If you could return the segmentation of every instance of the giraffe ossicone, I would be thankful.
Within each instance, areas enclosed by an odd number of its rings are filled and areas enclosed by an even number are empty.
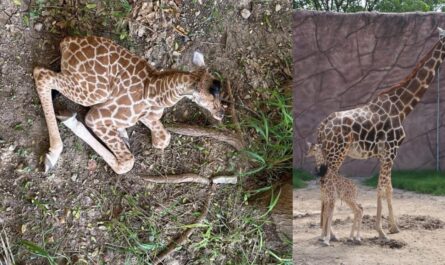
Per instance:
[[[203,54],[197,51],[195,51],[193,55],[193,60],[192,60],[194,64],[200,67],[205,67],[205,63]]]
[[[318,142],[321,146],[326,165],[328,170],[337,174],[346,156],[356,159],[378,158],[380,162],[380,169],[377,192],[377,204],[376,227],[380,238],[388,239],[381,226],[382,208],[382,199],[387,199],[390,227],[388,232],[393,233],[399,232],[395,219],[392,204],[392,197],[391,170],[398,151],[405,138],[405,133],[402,123],[408,115],[414,108],[427,90],[445,56],[445,32],[438,27],[439,39],[429,52],[424,56],[408,76],[399,83],[381,92],[368,103],[353,109],[331,113],[318,127]]]
[[[61,59],[61,72],[57,73],[41,67],[35,67],[33,71],[36,87],[42,106],[48,130],[50,143],[49,151],[45,157],[45,171],[48,171],[55,166],[63,149],[63,145],[58,128],[51,95],[51,90],[56,90],[73,102],[90,108],[85,118],[85,123],[101,141],[97,140],[81,122],[77,120],[75,115],[57,116],[64,124],[98,153],[116,173],[123,174],[131,170],[134,164],[134,158],[129,149],[129,140],[125,129],[140,122],[151,130],[152,144],[155,148],[165,149],[169,144],[171,136],[160,121],[165,108],[171,107],[184,98],[188,98],[209,112],[214,119],[221,120],[224,115],[224,107],[221,103],[220,95],[221,83],[205,69],[204,56],[200,53],[195,53],[192,61],[198,68],[190,72],[174,70],[157,71],[146,61],[107,39],[99,37],[90,36],[88,37],[67,37],[60,43]]]

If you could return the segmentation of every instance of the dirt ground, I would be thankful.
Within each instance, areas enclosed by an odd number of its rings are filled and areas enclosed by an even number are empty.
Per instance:
[[[294,210],[293,237],[294,243],[293,250],[294,264],[342,264],[346,265],[361,264],[379,264],[383,265],[404,264],[443,264],[445,259],[445,232],[444,228],[445,214],[445,197],[425,195],[394,189],[393,205],[401,233],[396,234],[388,234],[390,241],[384,242],[377,240],[377,233],[373,228],[376,212],[376,189],[359,184],[359,200],[364,209],[364,217],[362,225],[362,242],[359,246],[347,240],[352,224],[352,212],[344,203],[337,202],[334,214],[333,229],[340,240],[339,242],[331,242],[331,246],[327,247],[322,246],[318,240],[321,233],[319,225],[320,213],[319,186],[313,180],[306,188],[294,190]],[[383,229],[388,233],[387,219],[383,219]],[[387,217],[386,201],[384,203],[383,217]],[[361,179],[356,179],[360,184]]]
[[[247,168],[252,165],[239,165],[239,152],[224,144],[209,139],[172,135],[171,145],[162,152],[151,147],[149,130],[138,124],[129,130],[131,150],[136,158],[135,166],[129,174],[117,175],[84,143],[63,126],[59,124],[64,150],[55,168],[48,174],[43,174],[43,157],[49,145],[47,129],[32,77],[32,68],[38,65],[58,70],[58,43],[66,33],[59,30],[68,26],[60,24],[61,17],[44,11],[34,20],[27,19],[31,6],[43,1],[22,1],[0,0],[0,223],[9,236],[18,264],[49,264],[48,259],[39,257],[23,247],[22,240],[32,242],[42,248],[60,264],[145,264],[170,241],[183,231],[183,226],[191,223],[202,210],[208,187],[196,184],[158,185],[143,182],[141,175],[161,176],[166,174],[195,173],[208,177],[219,174],[236,174],[239,168]],[[291,79],[291,35],[290,0],[269,2],[247,1],[191,1],[189,5],[177,0],[180,14],[175,21],[187,34],[172,30],[158,38],[150,39],[147,34],[151,29],[127,36],[123,41],[95,23],[89,30],[94,34],[112,38],[134,52],[152,60],[156,67],[173,67],[191,70],[191,54],[198,49],[206,56],[207,64],[221,76],[232,80],[237,110],[247,113],[260,111],[256,102],[267,99],[268,95],[259,89],[281,87]],[[250,189],[256,189],[273,180],[242,179],[237,186],[219,185],[204,226],[191,236],[190,240],[166,260],[166,264],[211,264],[276,263],[269,250],[281,257],[290,256],[290,244],[280,239],[275,225],[268,220],[260,220],[265,208],[252,207],[243,199]],[[184,123],[230,130],[230,116],[219,125],[189,101],[183,101],[166,113],[163,119],[164,124]],[[65,109],[78,112],[81,119],[87,110],[59,96],[55,102],[56,110]],[[250,9],[251,15],[247,20],[239,14],[242,9]],[[57,6],[79,1],[54,1],[57,10]],[[266,235],[267,248],[258,233]],[[254,143],[255,137],[247,137],[249,145]],[[243,128],[246,135],[253,131]]]

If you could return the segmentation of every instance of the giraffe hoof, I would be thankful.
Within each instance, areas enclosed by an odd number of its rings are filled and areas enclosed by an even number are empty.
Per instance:
[[[339,241],[337,237],[333,235],[332,234],[330,241],[337,242]]]
[[[54,154],[52,157],[51,154],[53,153],[47,153],[45,157],[45,173],[48,173],[55,165],[57,161],[58,157],[54,158]]]
[[[389,229],[390,234],[393,234],[401,232],[400,231],[398,227],[396,226],[392,227]]]
[[[389,241],[389,238],[384,234],[380,234],[379,236],[379,240],[382,241]]]
[[[324,246],[330,246],[330,245],[329,241],[323,241],[322,244]]]

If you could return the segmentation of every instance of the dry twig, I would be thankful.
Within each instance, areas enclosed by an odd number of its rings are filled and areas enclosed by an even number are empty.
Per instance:
[[[3,256],[4,257],[0,258],[0,264],[3,265],[11,265],[15,264],[14,257],[12,253],[10,243],[7,235],[4,229],[2,229],[2,231],[0,234],[0,240],[1,248],[3,251]]]
[[[237,184],[237,176],[216,176],[211,178],[207,178],[193,173],[187,173],[185,174],[172,175],[160,176],[140,176],[145,180],[150,182],[159,183],[168,183],[172,184],[183,183],[189,183],[212,184],[212,183],[219,184]]]
[[[231,133],[225,132],[221,132],[221,131],[209,128],[204,128],[197,126],[190,125],[186,125],[180,124],[182,125],[172,125],[166,126],[166,129],[174,133],[190,136],[199,137],[207,137],[212,138],[219,141],[225,142],[233,147],[237,150],[241,150],[244,146],[244,145],[240,138],[236,136]]]
[[[163,260],[164,259],[168,256],[179,246],[184,243],[193,232],[194,231],[194,227],[190,228],[187,228],[184,233],[171,242],[170,242],[168,246],[154,258],[154,260],[153,264],[156,265],[160,264]],[[205,205],[203,211],[199,217],[195,222],[196,226],[202,223],[207,216],[210,205],[214,194],[216,184],[212,184],[208,191],[208,195],[206,199]]]

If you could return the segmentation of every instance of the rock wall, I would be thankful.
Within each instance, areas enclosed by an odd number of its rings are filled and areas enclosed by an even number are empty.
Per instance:
[[[317,126],[331,112],[353,108],[367,102],[380,91],[401,80],[410,73],[418,61],[428,52],[438,39],[437,26],[445,28],[445,14],[437,13],[416,13],[394,14],[366,13],[346,14],[299,11],[294,14],[293,36],[294,44],[294,86],[293,90],[294,138],[294,167],[313,171],[314,161],[305,158],[306,140],[315,142]],[[437,78],[436,78],[417,106],[404,122],[404,126],[407,137],[399,150],[394,169],[401,170],[426,169],[434,169],[436,162],[436,150]],[[380,165],[376,159],[366,160],[353,160],[347,159],[343,165],[341,172],[349,176],[366,176],[378,171]],[[440,124],[441,168],[445,170],[445,63],[440,67]]]

